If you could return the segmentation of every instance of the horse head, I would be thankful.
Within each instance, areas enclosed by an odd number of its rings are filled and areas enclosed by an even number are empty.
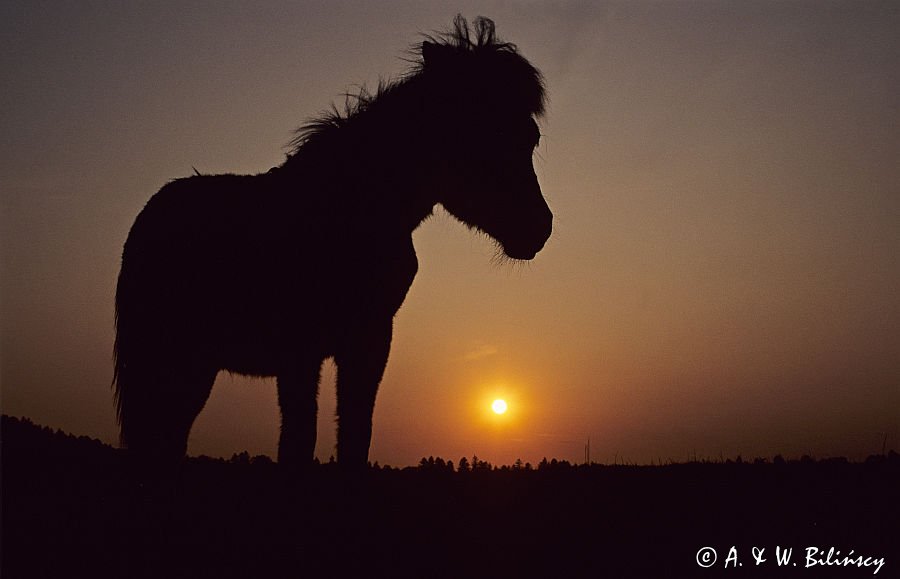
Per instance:
[[[532,156],[541,136],[535,118],[543,114],[545,98],[541,74],[519,54],[514,45],[496,41],[492,21],[480,18],[475,21],[475,38],[471,35],[466,20],[457,19],[454,31],[443,36],[437,41],[427,40],[421,45],[423,75],[428,84],[426,107],[435,126],[429,128],[433,137],[428,153],[438,168],[435,172],[438,200],[451,214],[470,227],[483,231],[498,242],[507,257],[529,261],[542,249],[552,231],[552,214],[543,196],[532,163]]]

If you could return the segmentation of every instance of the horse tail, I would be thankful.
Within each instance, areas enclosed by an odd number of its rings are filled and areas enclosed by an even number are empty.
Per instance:
[[[149,255],[146,219],[142,212],[135,221],[124,246],[116,288],[114,320],[115,332],[113,351],[113,373],[112,384],[117,421],[119,428],[119,442],[121,447],[127,447],[133,442],[131,434],[142,420],[140,413],[144,411],[141,398],[146,396],[148,366],[147,362],[152,354],[146,351],[149,347],[147,333],[152,327],[152,315],[148,310],[155,289],[149,283],[153,276],[146,271],[152,264]]]
[[[125,261],[124,258],[118,278],[115,299],[115,308],[114,319],[115,335],[113,349],[113,371],[112,384],[117,421],[119,428],[119,444],[123,447],[127,446],[126,427],[125,423],[127,416],[125,412],[129,380],[128,373],[131,354],[130,316],[126,312],[123,303],[128,297],[125,290],[127,286]]]

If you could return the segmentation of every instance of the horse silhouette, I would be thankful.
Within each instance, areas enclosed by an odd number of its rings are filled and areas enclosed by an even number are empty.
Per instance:
[[[151,198],[135,220],[124,247],[116,294],[115,398],[122,445],[147,464],[177,461],[184,457],[190,428],[204,405],[219,371],[276,377],[281,419],[278,461],[299,467],[312,461],[315,446],[318,387],[322,362],[332,356],[337,366],[338,461],[343,465],[358,466],[367,463],[376,393],[388,360],[394,319],[419,268],[411,234],[439,204],[464,223],[491,236],[509,259],[531,260],[551,235],[552,217],[533,169],[532,156],[540,135],[535,119],[544,112],[545,92],[541,74],[511,44],[498,40],[492,20],[478,17],[471,26],[459,15],[449,31],[430,36],[413,49],[412,68],[401,78],[360,94],[298,130],[285,163],[259,175],[196,175],[171,181]]]

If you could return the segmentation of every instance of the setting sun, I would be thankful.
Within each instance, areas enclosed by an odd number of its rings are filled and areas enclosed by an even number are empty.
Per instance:
[[[494,413],[498,414],[502,414],[506,412],[508,408],[506,401],[502,399],[495,399],[492,404],[491,407]]]

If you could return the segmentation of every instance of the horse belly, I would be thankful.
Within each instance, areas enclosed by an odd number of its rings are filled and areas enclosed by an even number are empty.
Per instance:
[[[365,338],[372,324],[379,326],[385,321],[390,322],[402,304],[417,270],[414,252],[403,252],[349,268],[353,275],[342,275],[326,265],[312,269],[317,272],[314,279],[282,280],[283,288],[265,288],[266,300],[257,295],[222,308],[226,315],[216,317],[224,322],[216,333],[224,368],[238,373],[261,376],[278,375],[279,369],[311,360],[319,361],[332,356],[346,343]],[[255,308],[244,307],[246,303],[258,304]]]
[[[229,332],[222,335],[222,339],[217,340],[216,353],[220,368],[241,374],[257,376],[275,376],[296,364],[308,361],[320,361],[333,355],[335,339],[329,329],[314,323],[301,323],[290,327],[273,327],[260,324],[255,331],[240,333]]]
[[[273,376],[301,360],[320,360],[333,355],[336,332],[325,314],[331,309],[324,304],[318,304],[308,295],[284,295],[289,289],[260,286],[256,291],[230,292],[229,300],[212,304],[205,316],[214,331],[208,334],[214,345],[215,354],[221,368],[243,374],[259,376]]]

